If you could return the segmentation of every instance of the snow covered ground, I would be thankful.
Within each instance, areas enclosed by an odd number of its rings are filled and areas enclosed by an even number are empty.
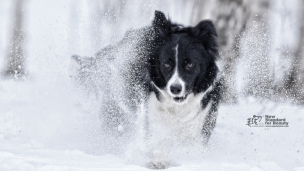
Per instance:
[[[0,85],[0,170],[147,170],[144,166],[138,165],[120,156],[101,153],[103,146],[97,144],[98,140],[98,117],[94,109],[94,100],[85,101],[73,88],[73,84],[69,80],[68,75],[54,74],[49,73],[34,80],[20,81],[1,80]],[[218,121],[210,142],[208,151],[202,156],[197,156],[193,159],[181,161],[178,165],[167,170],[299,170],[304,169],[304,131],[303,127],[304,121],[304,107],[288,104],[276,103],[266,100],[248,98],[240,100],[238,104],[230,105],[222,105],[219,112]],[[274,115],[278,118],[285,118],[290,127],[275,127],[271,128],[261,127],[247,127],[247,119],[254,115]]]
[[[116,170],[149,170],[143,165],[135,162],[121,155],[107,154],[103,152],[105,147],[98,143],[101,137],[99,130],[98,106],[100,102],[93,98],[85,98],[75,87],[69,76],[68,69],[70,56],[74,54],[87,55],[93,54],[97,48],[106,45],[113,37],[109,36],[112,26],[106,25],[105,31],[95,37],[102,41],[97,44],[91,43],[90,30],[87,26],[89,10],[81,10],[73,12],[70,8],[72,1],[36,1],[32,0],[27,7],[27,44],[26,48],[27,68],[29,72],[29,78],[25,80],[12,80],[0,79],[0,171],[29,171],[36,170],[40,171]],[[195,155],[188,159],[182,160],[167,170],[251,170],[255,171],[264,170],[304,170],[304,106],[298,106],[287,103],[275,103],[266,99],[240,98],[237,104],[220,106],[217,125],[211,138],[208,149],[203,155]],[[290,127],[249,127],[246,120],[254,115],[274,115],[278,118],[285,118]],[[139,16],[143,22],[126,20],[114,39],[118,41],[130,24],[135,27],[139,27],[149,24],[149,16]],[[0,62],[4,61],[7,35],[9,27],[1,25],[1,41]],[[7,0],[0,0],[1,21],[7,21],[10,5]],[[77,12],[81,13],[79,29],[75,31],[70,17],[77,17]],[[85,6],[84,0],[76,7]],[[71,33],[80,36],[75,39]],[[135,12],[129,15],[137,16]]]
[[[55,86],[49,83],[45,85],[36,81],[15,82],[2,80],[0,86],[0,126],[0,170],[76,170],[148,170],[144,166],[138,165],[123,157],[110,154],[103,154],[97,151],[105,147],[93,143],[98,133],[91,133],[98,129],[98,121],[89,106],[94,104],[83,104],[88,106],[81,106],[80,100],[71,90],[69,82],[59,78],[53,81],[59,86]],[[210,141],[208,151],[201,156],[196,156],[195,159],[181,161],[176,165],[167,170],[304,170],[304,131],[303,127],[304,121],[304,107],[287,104],[280,104],[265,100],[260,100],[249,98],[240,100],[239,104],[231,105],[221,105],[217,125]],[[275,127],[271,128],[261,127],[247,127],[247,119],[254,115],[274,115],[279,118],[285,118],[290,127]]]

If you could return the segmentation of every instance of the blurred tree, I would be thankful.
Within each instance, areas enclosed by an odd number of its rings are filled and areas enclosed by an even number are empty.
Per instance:
[[[237,96],[235,82],[235,71],[238,60],[240,56],[240,39],[246,30],[247,27],[251,27],[254,21],[259,21],[255,23],[259,23],[256,27],[266,27],[263,25],[267,20],[267,16],[263,14],[267,13],[269,6],[268,0],[247,1],[241,0],[218,0],[212,1],[202,0],[198,0],[194,3],[193,12],[193,17],[192,24],[196,23],[203,19],[207,18],[212,19],[217,29],[218,35],[218,41],[220,48],[220,54],[222,58],[223,62],[222,71],[224,76],[223,81],[224,87],[223,102],[230,103],[235,102]],[[261,29],[265,31],[265,28]]]
[[[5,68],[4,74],[7,76],[14,76],[15,78],[19,78],[25,75],[25,71],[24,46],[24,35],[23,24],[24,4],[25,0],[14,0],[14,6],[13,21],[12,36],[10,41],[9,48],[7,56],[7,62]]]
[[[213,16],[214,23],[217,29],[218,35],[218,40],[221,52],[221,55],[223,59],[223,73],[224,75],[223,80],[224,88],[223,101],[228,103],[235,102],[236,98],[236,92],[234,84],[236,60],[239,58],[239,39],[238,35],[241,35],[245,28],[249,15],[250,11],[247,9],[247,5],[245,1],[239,0],[217,0],[215,5],[212,7],[220,9],[220,10],[213,9],[211,16]]]
[[[205,18],[210,18],[214,23],[217,29],[218,37],[218,41],[220,48],[221,54],[220,54],[224,62],[223,71],[224,77],[223,81],[224,85],[224,90],[223,101],[228,103],[235,102],[236,98],[236,91],[234,88],[234,73],[236,60],[238,57],[239,46],[238,45],[239,41],[239,37],[238,37],[245,28],[245,26],[249,17],[249,10],[247,10],[247,5],[245,1],[239,0],[229,0],[201,1],[197,0],[194,4],[193,11],[194,16],[193,17],[192,24],[196,23]],[[207,10],[210,13],[206,14]],[[206,9],[207,6],[210,9]]]
[[[295,55],[294,63],[292,67],[291,73],[285,83],[285,86],[291,97],[295,98],[296,102],[302,103],[303,105],[304,101],[304,46],[303,48],[304,42],[304,0],[299,1],[301,2],[300,11],[302,12],[301,16],[299,20],[300,24],[300,37]]]

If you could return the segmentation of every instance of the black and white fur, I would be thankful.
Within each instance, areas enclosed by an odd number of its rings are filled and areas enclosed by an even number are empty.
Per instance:
[[[209,20],[204,20],[200,22],[194,27],[185,27],[181,25],[171,23],[162,12],[156,11],[154,19],[151,26],[128,32],[122,41],[115,45],[107,47],[98,52],[94,58],[89,58],[93,61],[91,66],[84,65],[80,67],[78,77],[79,83],[83,84],[94,92],[99,92],[99,89],[108,89],[104,92],[110,92],[113,86],[107,85],[110,81],[105,78],[103,81],[107,83],[93,82],[106,73],[111,74],[109,67],[100,73],[95,71],[103,70],[103,66],[111,65],[118,57],[121,51],[125,60],[124,67],[121,72],[125,84],[123,87],[123,99],[118,101],[116,96],[110,93],[106,93],[104,99],[108,99],[102,103],[104,124],[118,132],[115,136],[122,135],[121,130],[129,130],[134,133],[137,117],[133,115],[139,111],[140,102],[146,106],[144,120],[145,138],[147,146],[147,166],[154,169],[166,168],[171,164],[167,157],[170,152],[172,146],[187,144],[194,142],[198,142],[203,144],[207,142],[215,126],[217,114],[217,109],[220,98],[221,85],[219,79],[216,61],[219,57],[216,39],[217,34],[213,23]],[[77,62],[86,61],[78,56],[74,56]],[[115,119],[115,124],[111,121]],[[126,133],[129,138],[130,134]],[[125,117],[131,115],[133,117]]]
[[[210,20],[203,20],[194,27],[184,27],[180,25],[173,24],[160,12],[156,12],[153,25],[156,35],[154,51],[150,54],[148,63],[151,88],[148,97],[147,105],[148,107],[148,125],[150,138],[158,140],[152,140],[158,143],[158,148],[162,148],[163,153],[169,153],[168,148],[176,141],[180,142],[199,141],[203,144],[207,142],[215,125],[217,113],[217,108],[220,97],[220,83],[218,77],[218,68],[215,61],[218,57],[218,48],[216,40],[216,31],[214,26]],[[162,158],[163,154],[154,153],[152,149],[151,154],[153,162],[149,166],[153,168],[165,168],[167,162],[154,158]],[[164,135],[160,132],[166,132]],[[173,142],[169,142],[171,138]]]

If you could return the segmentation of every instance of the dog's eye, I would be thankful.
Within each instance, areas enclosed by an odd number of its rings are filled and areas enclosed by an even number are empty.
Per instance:
[[[167,68],[170,68],[172,66],[170,64],[166,63],[163,65]]]
[[[192,68],[194,65],[193,63],[188,63],[187,66],[188,69]]]

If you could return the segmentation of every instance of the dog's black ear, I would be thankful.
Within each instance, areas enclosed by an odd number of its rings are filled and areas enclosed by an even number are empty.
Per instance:
[[[164,37],[170,34],[171,32],[171,21],[166,19],[166,16],[160,11],[155,11],[155,15],[154,19],[152,23],[154,29],[157,35],[157,37],[160,36],[160,37]]]
[[[160,11],[155,11],[155,15],[154,19],[153,24],[155,27],[163,27],[167,24],[167,20],[165,16],[165,14]]]
[[[202,43],[208,53],[210,53],[212,57],[216,59],[219,57],[218,46],[216,39],[217,35],[215,27],[212,22],[211,20],[204,20],[200,22],[196,25],[196,26],[192,28],[192,35],[193,35],[196,42]]]

